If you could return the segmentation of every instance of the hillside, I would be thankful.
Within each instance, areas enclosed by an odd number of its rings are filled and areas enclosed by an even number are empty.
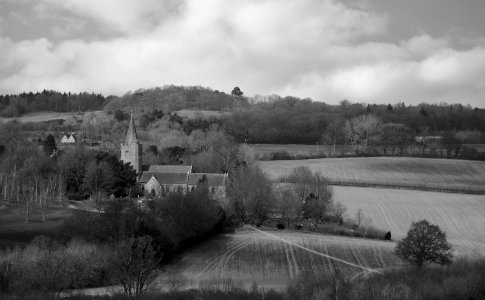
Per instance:
[[[104,111],[114,111],[118,109],[126,111],[134,110],[138,112],[148,112],[156,109],[164,111],[176,111],[184,109],[195,110],[228,111],[238,105],[246,106],[248,101],[243,98],[236,98],[232,95],[207,88],[196,86],[189,87],[177,86],[165,86],[162,88],[158,87],[149,89],[141,89],[134,92],[125,94],[122,97],[114,98],[104,107]]]

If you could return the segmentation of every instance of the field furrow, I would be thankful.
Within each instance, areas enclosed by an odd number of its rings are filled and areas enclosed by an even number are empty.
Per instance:
[[[241,286],[250,287],[253,282],[257,282],[259,286],[281,289],[285,288],[288,283],[304,273],[323,274],[333,273],[336,269],[348,279],[368,268],[379,269],[384,267],[401,265],[400,261],[393,253],[394,243],[379,241],[285,231],[281,232],[272,231],[267,235],[251,230],[242,230],[232,234],[228,234],[217,237],[211,241],[184,254],[182,259],[168,267],[166,274],[179,274],[185,277],[190,286],[197,286],[206,282],[223,282],[229,278]],[[157,283],[162,286],[168,275],[161,275]],[[329,258],[324,255],[328,255],[336,259]],[[200,264],[204,260],[207,264]],[[382,256],[379,262],[378,257]]]
[[[358,209],[362,209],[364,215],[371,218],[372,226],[384,230],[390,230],[394,239],[400,239],[406,234],[412,222],[425,219],[439,226],[447,233],[447,238],[459,255],[485,255],[485,249],[485,203],[485,195],[470,195],[404,190],[373,188],[349,187],[341,187],[334,187],[335,200],[343,203],[348,208],[347,217],[354,217]]]

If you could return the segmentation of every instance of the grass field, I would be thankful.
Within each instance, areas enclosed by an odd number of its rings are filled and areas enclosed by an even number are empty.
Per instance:
[[[474,256],[478,254],[485,255],[485,196],[403,190],[374,188],[344,187],[334,186],[334,199],[341,202],[349,209],[347,215],[353,218],[360,207],[364,214],[372,219],[372,225],[383,230],[390,230],[394,239],[400,239],[406,234],[412,222],[425,219],[437,225],[447,233],[448,240],[459,254]]]
[[[250,144],[249,146],[254,149],[255,154],[259,155],[264,154],[268,154],[272,152],[276,152],[285,151],[292,155],[315,155],[319,153],[327,153],[333,150],[333,146],[325,145],[317,145],[289,144]],[[336,148],[339,150],[339,147]]]
[[[427,188],[485,192],[485,162],[475,161],[417,158],[389,157],[374,157],[370,158],[343,158],[321,159],[274,161],[263,161],[257,162],[265,173],[269,175],[271,179],[278,180],[285,177],[297,166],[307,166],[314,172],[318,172],[333,182],[377,184],[416,188]]]
[[[109,117],[107,115],[104,111],[95,111],[93,112],[68,112],[64,113],[60,112],[42,112],[26,114],[20,117],[16,118],[0,118],[0,122],[7,122],[11,120],[15,119],[22,123],[31,122],[42,122],[62,119],[68,122],[78,123],[76,122],[81,121],[84,123],[90,121],[94,117],[99,120],[104,120]]]
[[[24,207],[16,204],[4,204],[0,202],[0,248],[5,247],[27,245],[36,235],[48,235],[52,234],[62,225],[63,221],[66,217],[70,216],[72,209],[64,207],[48,207],[46,214],[46,221],[42,222],[42,215],[40,209],[37,207],[31,207],[31,212],[28,224],[25,221]]]
[[[167,267],[164,273],[158,280],[159,287],[166,286],[170,278],[182,277],[186,285],[195,287],[199,285],[224,284],[229,279],[238,285],[248,288],[255,282],[261,287],[279,289],[284,289],[290,281],[305,272],[316,274],[332,273],[336,267],[348,278],[370,271],[358,267],[349,265],[320,255],[318,253],[332,256],[361,266],[378,270],[386,267],[399,265],[400,261],[393,253],[394,243],[390,242],[314,234],[307,233],[270,231],[272,237],[250,229],[246,229],[235,233],[218,236],[198,247],[185,253],[181,259]],[[281,238],[314,251],[317,253],[311,252],[279,240]]]

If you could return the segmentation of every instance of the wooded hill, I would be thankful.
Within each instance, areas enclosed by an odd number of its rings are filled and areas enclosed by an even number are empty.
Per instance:
[[[412,136],[442,136],[447,132],[459,137],[462,143],[485,143],[485,109],[476,108],[459,104],[431,104],[407,105],[403,103],[382,105],[357,103],[344,100],[337,105],[331,105],[306,98],[271,96],[244,97],[240,90],[231,94],[198,86],[171,86],[143,89],[127,93],[121,97],[111,96],[105,98],[101,95],[83,93],[79,94],[63,94],[53,91],[45,91],[41,93],[0,96],[0,116],[16,116],[29,112],[50,110],[55,111],[82,111],[99,109],[104,106],[106,112],[133,111],[139,115],[148,114],[155,110],[166,112],[188,109],[232,112],[220,118],[210,118],[209,123],[217,123],[224,126],[228,132],[239,142],[285,144],[344,143],[346,133],[337,135],[339,140],[335,141],[337,131],[344,129],[347,121],[362,115],[374,115],[385,125],[392,125],[390,130],[398,130],[411,133]]]

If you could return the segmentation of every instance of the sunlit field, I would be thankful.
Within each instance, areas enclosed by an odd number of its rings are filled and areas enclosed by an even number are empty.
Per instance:
[[[335,200],[343,203],[348,209],[347,217],[354,217],[357,210],[361,208],[365,216],[370,217],[374,226],[386,231],[390,230],[394,238],[401,239],[409,229],[411,222],[425,219],[439,226],[447,233],[448,240],[454,247],[458,254],[472,255],[485,255],[485,196],[479,195],[472,195],[389,189],[350,187],[344,187],[334,186]]]
[[[485,193],[485,162],[475,161],[417,158],[387,157],[375,157],[371,158],[342,158],[274,161],[262,161],[258,162],[264,172],[274,180],[285,178],[296,166],[307,166],[314,172],[318,172],[333,182],[355,184],[359,183],[383,185],[392,185],[417,189],[421,188],[442,189],[470,192]]]

